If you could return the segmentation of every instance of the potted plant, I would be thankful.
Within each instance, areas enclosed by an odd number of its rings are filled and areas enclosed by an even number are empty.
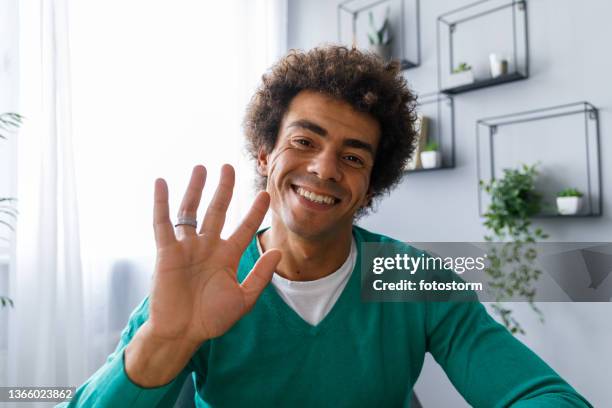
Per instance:
[[[375,25],[374,16],[372,11],[369,12],[369,20],[370,30],[368,33],[368,37],[371,51],[386,61],[390,60],[392,55],[391,48],[391,44],[392,40],[391,31],[389,20],[389,8],[387,8],[385,18],[381,27],[379,28]]]
[[[540,212],[542,207],[542,197],[535,189],[535,181],[538,175],[536,165],[524,165],[517,169],[504,169],[502,178],[494,179],[487,183],[481,180],[479,185],[490,195],[491,201],[486,212],[484,225],[490,233],[484,237],[487,242],[495,243],[488,254],[489,264],[485,270],[490,280],[490,286],[494,292],[496,302],[492,304],[493,310],[512,334],[525,333],[519,322],[512,315],[512,310],[503,305],[502,300],[516,296],[527,300],[534,311],[543,319],[542,313],[534,303],[536,290],[534,286],[541,273],[534,262],[538,254],[533,244],[537,241],[549,237],[540,228],[532,228],[530,218]]]
[[[428,169],[440,167],[441,163],[441,156],[439,150],[439,144],[434,141],[429,141],[423,149],[420,154],[421,164],[424,169]]]
[[[449,77],[448,82],[448,87],[456,87],[472,83],[474,82],[474,75],[471,66],[465,62],[461,62],[457,67],[453,69],[452,73]]]
[[[0,197],[0,215],[5,216],[7,220],[0,219],[0,226],[3,226],[14,231],[14,227],[10,220],[15,220],[17,215],[17,210],[13,204],[16,199],[9,197]],[[16,113],[9,113],[0,113],[0,139],[8,139],[4,132],[11,132],[17,129],[21,125],[23,117]],[[9,298],[4,296],[0,296],[0,307],[9,306],[13,307],[13,301]]]
[[[577,214],[580,210],[582,206],[583,200],[583,195],[580,191],[575,188],[567,188],[557,193],[556,203],[559,214],[564,215],[572,215]]]

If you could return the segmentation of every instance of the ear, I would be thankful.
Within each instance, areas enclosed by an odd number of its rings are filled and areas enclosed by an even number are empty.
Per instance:
[[[265,148],[261,147],[259,150],[257,160],[257,169],[258,173],[262,176],[267,176],[268,174],[268,161],[269,155]]]

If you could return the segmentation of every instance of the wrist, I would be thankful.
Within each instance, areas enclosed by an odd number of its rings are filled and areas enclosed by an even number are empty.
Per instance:
[[[126,373],[131,381],[142,387],[149,388],[163,386],[174,380],[187,364],[201,344],[185,339],[164,339],[156,337],[152,332],[149,323],[145,322],[138,330],[126,348],[124,360]]]

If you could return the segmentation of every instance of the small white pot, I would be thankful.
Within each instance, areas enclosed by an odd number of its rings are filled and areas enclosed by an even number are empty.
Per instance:
[[[421,164],[424,169],[438,168],[441,164],[441,156],[439,151],[426,151],[420,153],[421,160]]]
[[[573,215],[578,213],[582,207],[583,199],[582,197],[557,197],[556,200],[557,207],[559,214],[564,215]]]
[[[447,83],[447,88],[453,88],[468,84],[474,83],[474,75],[471,69],[470,70],[451,74],[448,78]]]
[[[502,58],[496,54],[492,54],[489,56],[490,62],[490,67],[491,77],[494,78],[502,76],[508,74],[508,61]]]

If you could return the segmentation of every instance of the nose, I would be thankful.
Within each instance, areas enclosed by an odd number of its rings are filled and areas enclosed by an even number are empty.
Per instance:
[[[317,175],[320,179],[338,182],[341,180],[342,176],[341,170],[339,167],[340,163],[336,154],[332,149],[326,149],[313,156],[308,164],[308,168],[307,169],[309,173]]]

